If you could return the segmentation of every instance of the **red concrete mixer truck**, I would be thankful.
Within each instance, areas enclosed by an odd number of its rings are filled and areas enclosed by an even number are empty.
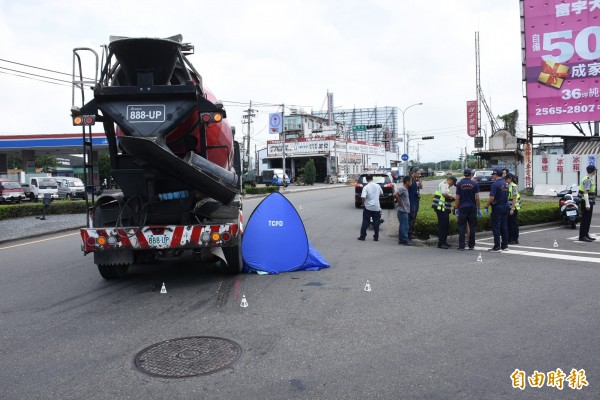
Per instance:
[[[90,195],[87,226],[81,230],[82,248],[85,254],[92,253],[101,276],[107,279],[121,278],[126,274],[129,266],[147,260],[156,260],[164,256],[177,256],[189,250],[199,255],[218,257],[224,273],[239,273],[242,269],[241,242],[243,227],[238,145],[234,140],[234,131],[227,121],[225,108],[203,84],[202,78],[187,58],[193,52],[193,46],[182,41],[181,35],[168,38],[145,38],[111,37],[108,45],[103,46],[102,57],[90,48],[74,48],[73,103],[71,113],[74,125],[82,126],[86,168],[88,172],[86,184],[93,187],[93,171],[91,126],[102,124],[106,136],[112,176],[120,191],[106,191],[96,199]],[[82,60],[90,51],[96,58],[96,79],[84,73]],[[91,87],[94,97],[86,102],[84,97]]]

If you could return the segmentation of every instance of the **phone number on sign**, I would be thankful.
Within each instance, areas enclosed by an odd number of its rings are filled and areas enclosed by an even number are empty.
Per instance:
[[[535,115],[540,116],[545,115],[568,114],[586,113],[591,112],[597,110],[596,105],[579,105],[577,106],[555,107],[535,108]],[[597,108],[600,110],[600,107]]]

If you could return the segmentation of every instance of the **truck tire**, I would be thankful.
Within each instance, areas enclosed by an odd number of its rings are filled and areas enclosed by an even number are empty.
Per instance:
[[[241,251],[241,245],[240,244],[230,247],[224,247],[222,248],[227,264],[223,266],[224,273],[232,275],[242,272],[243,266],[243,261]]]
[[[129,267],[130,266],[126,264],[122,265],[107,265],[99,264],[97,266],[100,274],[103,278],[107,280],[118,279],[124,278],[126,275]]]

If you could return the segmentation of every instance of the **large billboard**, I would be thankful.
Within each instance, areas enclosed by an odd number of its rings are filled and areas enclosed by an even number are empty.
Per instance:
[[[538,125],[600,120],[600,25],[600,1],[566,0],[522,0],[523,27],[523,43],[525,51],[525,75],[527,94],[527,105],[528,125]]]

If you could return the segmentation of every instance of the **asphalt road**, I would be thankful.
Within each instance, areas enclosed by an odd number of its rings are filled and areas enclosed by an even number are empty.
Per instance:
[[[82,256],[77,232],[68,232],[1,244],[0,321],[2,335],[0,385],[1,399],[365,399],[507,399],[600,398],[599,319],[600,242],[583,243],[572,240],[577,231],[554,225],[522,232],[519,245],[504,253],[488,253],[489,237],[482,234],[474,252],[398,246],[394,211],[385,211],[380,241],[357,242],[361,211],[353,207],[352,187],[288,194],[303,220],[311,243],[332,266],[323,270],[264,276],[249,274],[223,278],[213,267],[187,256],[166,260],[162,263],[133,267],[125,280],[103,281],[89,257]],[[208,335],[238,342],[244,353],[231,367],[209,375],[180,379],[157,378],[140,372],[134,364],[135,355],[147,347],[170,339]],[[511,374],[517,369],[530,376],[536,371],[547,373],[560,368],[568,376],[572,369],[584,370],[589,386],[577,389],[545,387],[512,388]],[[245,200],[244,211],[247,217],[261,198]],[[600,235],[600,220],[596,216],[591,233]],[[240,307],[241,295],[246,295],[249,307]],[[167,294],[156,289],[164,281]],[[363,290],[368,279],[373,290]],[[287,249],[279,249],[283,258]]]

